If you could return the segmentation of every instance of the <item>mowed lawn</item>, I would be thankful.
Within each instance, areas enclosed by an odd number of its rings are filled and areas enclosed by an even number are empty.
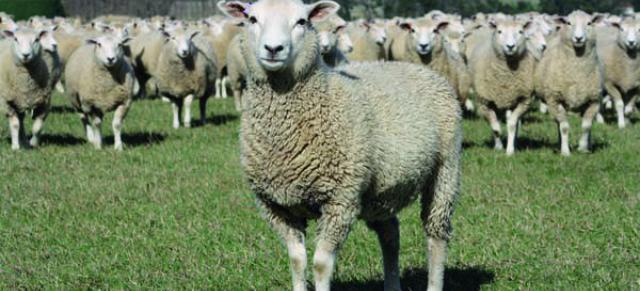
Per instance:
[[[97,151],[85,143],[81,123],[62,96],[55,96],[53,111],[46,123],[43,146],[39,149],[16,152],[10,150],[8,126],[5,117],[0,119],[0,289],[151,289],[290,290],[290,274],[285,248],[260,217],[239,165],[238,133],[240,121],[231,100],[209,100],[209,124],[191,129],[172,130],[170,105],[157,100],[136,101],[124,125],[125,152],[119,153],[112,150],[111,113],[104,123],[105,150]],[[594,125],[595,152],[563,158],[558,153],[557,129],[549,116],[532,113],[525,119],[517,155],[510,158],[492,150],[490,129],[483,119],[467,119],[464,123],[464,142],[462,191],[453,221],[454,231],[446,273],[446,288],[456,290],[596,290],[640,290],[640,123],[620,131],[612,125]],[[359,221],[340,253],[333,285],[335,290],[382,290],[381,256],[375,235]],[[416,204],[401,213],[401,262],[403,287],[408,290],[423,290],[426,286],[426,245]],[[579,127],[578,117],[573,116],[571,137],[573,148],[577,146]],[[309,227],[308,248],[313,249],[315,223]]]

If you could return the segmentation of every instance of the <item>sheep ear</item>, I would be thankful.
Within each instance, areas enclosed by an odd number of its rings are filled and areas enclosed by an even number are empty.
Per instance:
[[[608,26],[609,25],[618,29],[621,29],[621,26],[619,22],[608,22]]]
[[[565,17],[558,17],[554,19],[554,22],[559,25],[564,25],[568,23]]]
[[[526,32],[527,31],[532,28],[533,28],[532,21],[526,21],[528,22],[524,23],[523,28]]]
[[[192,39],[200,33],[200,31],[195,31],[191,34],[190,39]]]
[[[346,26],[344,25],[340,25],[342,26],[338,26],[335,30],[334,32],[337,33],[339,33],[345,29],[346,29]]]
[[[359,24],[368,31],[370,30],[371,26],[369,23],[370,22],[364,21],[363,21]]]
[[[340,8],[339,4],[333,1],[320,1],[312,4],[306,5],[307,8],[308,18],[312,23],[316,23],[321,22],[325,20],[330,16],[335,14]]]
[[[15,36],[14,32],[10,30],[5,30],[1,33],[6,37],[10,38],[14,38]]]
[[[407,31],[413,31],[413,25],[409,22],[404,22],[399,24],[400,28]]]
[[[436,27],[434,31],[436,33],[438,33],[443,30],[447,28],[449,24],[450,23],[446,21],[442,21],[444,22],[439,23]]]
[[[54,25],[50,27],[49,30],[53,32],[53,31],[57,31],[59,27],[58,25]]]
[[[493,20],[488,21],[490,22],[488,23],[490,28],[492,29],[496,29],[497,27],[497,22],[496,24],[495,20],[491,19]]]
[[[238,1],[233,1],[227,2],[223,0],[217,3],[218,9],[226,15],[230,17],[235,18],[244,19],[248,17],[248,9],[250,8],[250,4]]]
[[[120,40],[120,44],[123,45],[127,45],[131,40],[131,38],[129,37],[125,37],[121,42]]]
[[[38,34],[37,39],[39,40],[46,36],[49,32],[48,30],[44,29],[45,30],[41,30]]]
[[[594,16],[589,23],[589,25],[596,24],[600,22],[604,19],[604,15],[600,14],[598,14]]]
[[[94,39],[87,39],[86,42],[87,44],[96,45],[99,43]]]

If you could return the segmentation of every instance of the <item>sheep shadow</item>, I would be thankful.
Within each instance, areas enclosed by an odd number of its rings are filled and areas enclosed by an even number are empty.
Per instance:
[[[210,125],[219,126],[236,121],[239,117],[237,115],[229,114],[225,114],[221,115],[218,115],[210,116],[206,118],[206,123],[204,124],[198,119],[193,120],[192,125],[192,127],[196,128],[197,127],[202,127],[206,125]]]
[[[134,133],[122,133],[122,140],[126,147],[132,147],[149,146],[162,143],[166,140],[167,136],[166,134],[163,134],[151,132],[138,132]],[[113,134],[104,138],[103,142],[109,145],[114,145],[114,139]]]
[[[70,146],[74,146],[83,144],[87,141],[83,138],[79,138],[70,134],[46,134],[46,133],[41,136],[41,143],[44,145]]]
[[[445,275],[444,290],[472,290],[480,290],[482,285],[490,284],[494,281],[495,275],[492,271],[476,266],[453,267],[445,269]],[[403,290],[426,290],[428,283],[428,271],[418,268],[413,268],[405,271],[401,276],[401,283]],[[332,289],[340,291],[362,291],[383,290],[384,284],[383,279],[375,279],[366,281],[344,282],[339,281],[332,283]]]
[[[55,105],[50,107],[49,112],[55,114],[70,114],[77,113],[77,110],[73,109],[75,108],[64,106],[59,106]]]

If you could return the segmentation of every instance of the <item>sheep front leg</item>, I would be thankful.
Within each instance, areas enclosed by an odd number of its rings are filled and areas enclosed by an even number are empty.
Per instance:
[[[631,99],[627,105],[625,107],[625,114],[628,115],[632,114],[633,112],[637,111],[637,104],[638,96],[636,93]]]
[[[180,117],[182,110],[183,106],[183,102],[184,101],[179,98],[174,98],[170,100],[172,102],[173,120],[173,128],[177,130],[180,126]]]
[[[609,83],[605,83],[605,88],[607,92],[611,98],[614,104],[618,121],[618,127],[622,129],[626,127],[626,123],[624,113],[624,103],[622,94],[615,85]]]
[[[221,93],[222,89],[221,88],[222,82],[221,78],[217,77],[215,81],[215,97],[216,99],[220,99],[221,97]]]
[[[292,217],[281,208],[277,207],[273,207],[268,203],[261,200],[257,199],[258,208],[262,210],[263,217],[267,220],[271,227],[280,237],[286,245],[288,252],[292,277],[293,291],[306,291],[306,281],[305,274],[307,262],[307,257],[305,245],[305,236],[306,220],[298,219]]]
[[[547,104],[541,101],[539,105],[539,112],[543,114],[546,114],[548,112],[548,108]]]
[[[509,156],[513,155],[515,152],[515,142],[520,125],[520,119],[527,111],[529,107],[529,103],[526,101],[519,103],[515,109],[509,115],[507,119],[507,128],[508,134],[506,154]]]
[[[348,206],[354,206],[353,201],[342,201],[337,203],[327,204],[322,207],[322,215],[319,221],[319,228],[316,248],[313,259],[313,267],[316,291],[330,291],[330,283],[335,267],[336,256],[339,248],[346,239],[352,225],[356,221],[358,210]]]
[[[191,94],[184,98],[184,124],[185,128],[190,128],[191,126],[191,121],[192,117],[191,112],[191,105],[193,101],[195,95]]]
[[[590,151],[591,131],[594,117],[599,113],[600,108],[600,104],[596,102],[590,105],[585,111],[582,118],[582,127],[583,133],[579,143],[579,151],[582,152],[587,153]]]
[[[93,130],[90,123],[88,115],[84,113],[81,113],[80,115],[82,123],[86,133],[87,139],[88,142],[93,144],[94,139]]]
[[[559,138],[561,146],[561,154],[564,156],[570,156],[569,136],[570,125],[568,121],[566,109],[562,105],[555,102],[548,102],[550,113],[554,116],[558,124]]]
[[[458,196],[460,184],[460,166],[459,157],[453,153],[447,158],[446,158],[433,174],[433,178],[427,186],[426,190],[422,193],[421,206],[421,217],[428,240],[428,291],[435,291],[442,290],[444,285],[444,278],[445,266],[447,255],[447,244],[452,230],[451,219],[454,209],[454,204]]]
[[[399,263],[399,250],[400,244],[399,227],[399,223],[396,217],[390,219],[385,221],[379,221],[367,222],[367,226],[376,232],[382,250],[384,271],[384,291],[401,291]]]
[[[19,150],[23,144],[24,132],[23,126],[24,117],[23,113],[12,112],[7,115],[9,123],[11,138],[11,150]]]
[[[228,98],[227,86],[228,82],[228,76],[227,78],[226,76],[222,78],[221,84],[221,88],[222,94],[221,92],[222,98]]]
[[[124,146],[122,140],[121,133],[123,121],[127,114],[129,110],[131,102],[129,99],[128,101],[121,105],[117,107],[115,111],[112,123],[112,127],[114,134],[114,149],[118,151],[122,151]]]
[[[485,116],[491,127],[493,135],[494,141],[494,150],[501,150],[504,148],[503,144],[501,140],[501,126],[495,111],[484,104],[480,103],[479,108],[480,112]]]
[[[32,137],[29,144],[33,147],[38,147],[40,140],[40,134],[49,111],[49,103],[38,107],[34,109],[33,114],[33,118],[34,122],[32,126]]]
[[[235,103],[235,107],[237,111],[241,112],[242,110],[242,104],[241,95],[242,97],[241,89],[237,88],[239,89],[232,89]]]

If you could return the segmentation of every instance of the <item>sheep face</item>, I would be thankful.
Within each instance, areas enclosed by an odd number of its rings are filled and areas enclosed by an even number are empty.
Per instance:
[[[406,21],[399,26],[404,30],[409,32],[415,48],[419,55],[429,55],[437,45],[439,45],[441,40],[440,31],[444,30],[450,24],[446,21],[439,22],[424,18],[422,19]]]
[[[353,45],[350,38],[345,32],[347,23],[342,19],[336,16],[334,16],[320,25],[316,26],[316,28],[318,35],[318,41],[320,48],[321,53],[324,54],[328,53],[340,43],[342,51],[343,49],[352,50]]]
[[[628,18],[620,22],[610,22],[610,25],[617,28],[619,32],[618,37],[618,43],[624,48],[629,51],[635,51],[640,47],[639,44],[640,21],[632,18]]]
[[[521,23],[514,20],[492,20],[488,23],[493,31],[493,45],[496,50],[507,56],[514,56],[522,54],[526,48],[526,37],[525,33],[531,26],[531,22]]]
[[[14,56],[20,63],[25,64],[30,63],[34,59],[40,55],[42,48],[41,41],[49,32],[45,30],[39,31],[28,30],[24,30],[10,31],[6,29],[3,33],[5,37],[13,40],[12,48]]]
[[[594,26],[604,17],[601,15],[592,16],[582,11],[575,11],[565,17],[560,17],[555,20],[563,28],[562,37],[565,39],[570,41],[574,48],[584,48],[589,43],[595,45],[595,35]]]
[[[94,46],[94,56],[96,61],[101,64],[108,68],[114,67],[123,60],[124,56],[123,46],[130,40],[129,38],[123,39],[117,37],[111,36],[102,36],[96,38],[87,40],[87,43]]]
[[[167,29],[161,31],[166,40],[167,43],[173,45],[176,51],[176,54],[179,58],[184,59],[191,57],[194,53],[196,49],[192,39],[199,34],[199,31],[189,32],[184,29],[180,28],[176,28],[171,30]]]
[[[529,41],[536,53],[541,54],[546,50],[547,43],[544,32],[544,28],[536,24],[532,26],[532,28],[525,31],[526,37]]]
[[[371,38],[375,40],[376,44],[383,46],[385,43],[387,39],[387,34],[384,22],[378,21],[374,21],[376,22],[363,22],[362,24],[366,30],[367,30],[371,37]]]
[[[449,45],[452,51],[460,55],[464,53],[466,49],[465,37],[469,35],[465,32],[465,28],[461,20],[454,20],[450,22],[447,28],[447,33],[445,39]]]
[[[342,29],[338,31],[338,48],[343,52],[349,53],[353,51],[353,44],[352,40],[346,32],[346,28],[345,30],[344,27]]]
[[[259,64],[266,70],[271,72],[280,71],[291,66],[303,46],[303,41],[305,34],[312,30],[311,23],[316,24],[325,20],[339,10],[339,5],[332,1],[320,1],[313,4],[305,4],[298,0],[293,1],[277,0],[262,0],[250,5],[239,1],[219,2],[218,7],[228,15],[235,18],[247,20],[248,44],[252,46]]]

